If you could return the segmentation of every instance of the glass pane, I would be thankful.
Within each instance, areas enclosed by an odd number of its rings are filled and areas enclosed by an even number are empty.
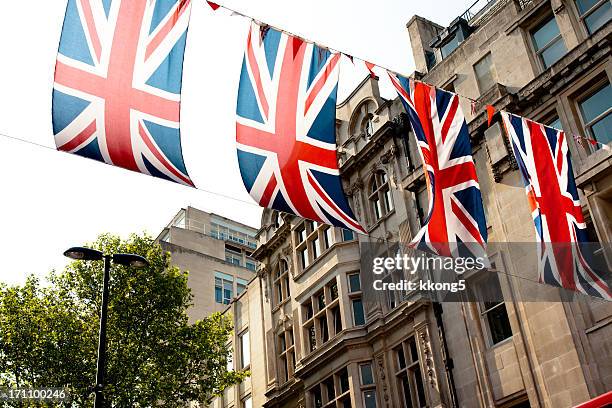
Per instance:
[[[367,363],[369,364],[364,364],[360,365],[361,379],[361,384],[363,385],[367,385],[374,384],[374,383],[371,364]]]
[[[365,408],[376,408],[376,394],[374,390],[369,390],[371,391],[365,391],[364,394],[364,398]]]
[[[240,340],[241,350],[241,368],[243,368],[249,365],[250,363],[250,343],[249,332],[247,331],[241,336]]]
[[[480,92],[483,92],[489,89],[494,85],[494,81],[492,71],[492,58],[490,52],[474,66],[474,68]]]
[[[251,408],[253,407],[252,403],[252,399],[253,398],[249,397],[243,401],[244,408]]]
[[[590,33],[592,33],[596,31],[608,22],[612,17],[612,7],[610,1],[606,1],[597,9],[591,14],[585,18],[585,22],[587,26]]]
[[[487,313],[487,319],[490,332],[491,336],[491,340],[493,345],[498,343],[512,336],[512,332],[509,321],[505,305],[501,305]]]
[[[361,290],[360,285],[360,275],[358,274],[352,274],[350,275],[349,276],[349,284],[350,292],[357,292]]]
[[[403,349],[401,346],[395,350],[397,355],[398,359],[399,368],[402,369],[406,367],[406,362]]]
[[[216,286],[215,289],[215,301],[218,303],[223,303],[222,294],[222,290],[220,286]]]
[[[349,391],[349,383],[348,372],[346,368],[344,368],[339,374],[340,389],[341,393],[343,393]]]
[[[353,305],[353,309],[354,323],[357,326],[364,325],[365,323],[365,319],[362,300],[360,299],[356,299],[352,301]]]
[[[582,114],[585,123],[589,123],[611,107],[612,103],[612,88],[609,83],[600,89],[587,99],[580,103],[580,107]]]
[[[599,0],[577,0],[576,2],[580,15],[586,14],[585,13],[585,12],[592,8]]]
[[[404,397],[405,407],[406,408],[412,408],[413,406],[411,396],[410,386],[409,385],[407,376],[404,375],[401,379],[402,388]]]
[[[327,402],[332,401],[335,399],[335,390],[333,377],[331,377],[323,381],[323,383],[327,397]]]
[[[310,351],[314,351],[316,348],[316,333],[314,325],[312,327],[311,325],[308,331],[309,335],[309,339]]]
[[[318,386],[312,391],[312,396],[315,408],[321,408],[323,405],[321,394],[321,392]]]
[[[550,19],[537,29],[533,31],[532,35],[536,49],[536,50],[540,50],[549,43],[560,33],[555,19],[554,17],[550,17]]]
[[[352,231],[344,229],[343,230],[343,240],[346,241],[350,241],[354,239],[354,235]]]
[[[427,407],[426,402],[424,388],[422,379],[420,369],[418,366],[414,372],[414,377],[416,385],[418,398],[419,399],[418,406],[421,407]]]
[[[612,114],[609,114],[594,124],[591,129],[592,136],[597,140],[602,143],[607,144],[612,140]]]
[[[562,125],[560,119],[557,117],[547,123],[547,126],[560,130],[564,130],[562,129]]]
[[[418,353],[416,343],[416,341],[414,337],[411,337],[409,340],[409,347],[411,356],[411,362],[415,362],[418,361]]]
[[[553,44],[544,51],[541,54],[544,65],[547,69],[566,54],[566,48],[562,38],[560,36]]]
[[[459,45],[459,39],[457,34],[455,34],[455,36],[447,43],[441,47],[441,53],[443,58],[445,58],[456,49]]]

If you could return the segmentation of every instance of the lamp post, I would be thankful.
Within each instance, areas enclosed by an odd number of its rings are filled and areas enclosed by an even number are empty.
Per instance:
[[[94,408],[104,408],[104,397],[103,392],[105,376],[106,362],[106,328],[108,304],[109,291],[110,269],[111,263],[138,268],[146,267],[149,263],[144,257],[134,254],[125,253],[109,254],[106,255],[97,250],[83,247],[72,247],[64,252],[64,256],[76,260],[91,261],[104,260],[104,272],[103,283],[102,304],[100,320],[98,351],[96,378],[96,383],[94,388],[95,396]]]

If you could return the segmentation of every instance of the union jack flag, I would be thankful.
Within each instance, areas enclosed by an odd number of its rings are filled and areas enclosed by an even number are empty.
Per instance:
[[[539,268],[539,281],[590,295],[612,300],[612,293],[608,284],[589,264],[582,244],[588,241],[586,227],[574,178],[566,136],[564,132],[506,112],[501,112],[505,127],[512,144],[517,163],[525,185],[527,195],[535,226],[538,244]]]
[[[360,232],[364,231],[355,218],[342,189],[336,154],[335,123],[336,100],[340,54],[333,54],[329,51],[271,28],[262,33],[259,26],[253,22],[248,37],[241,75],[237,106],[237,127],[236,131],[239,166],[244,183],[251,196],[262,206],[294,214],[298,216]]]
[[[190,0],[68,0],[56,65],[53,95],[53,126],[57,149],[128,169],[192,186],[182,157],[179,124],[183,58],[191,4]]]
[[[389,73],[391,79],[407,112],[414,133],[416,137],[424,167],[429,199],[429,208],[421,229],[414,237],[412,245],[442,256],[461,256],[466,255],[484,257],[487,234],[485,215],[466,122],[460,107],[458,96],[414,80]]]

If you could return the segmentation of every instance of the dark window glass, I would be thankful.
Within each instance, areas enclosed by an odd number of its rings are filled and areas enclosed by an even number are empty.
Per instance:
[[[340,309],[339,307],[335,307],[332,311],[334,322],[334,333],[336,334],[342,331],[343,330],[341,316]]]
[[[338,290],[337,283],[335,282],[331,284],[330,289],[329,287],[331,300],[332,301],[338,298]]]
[[[348,372],[346,368],[343,368],[339,374],[339,380],[341,393],[343,393],[349,391],[349,383]]]
[[[354,299],[352,302],[353,309],[354,323],[356,326],[360,326],[365,324],[365,319],[362,300],[360,299]]]
[[[326,303],[325,301],[325,297],[323,292],[322,292],[316,297],[317,299],[318,311],[323,310],[325,307]]]
[[[333,377],[331,377],[323,381],[323,384],[325,388],[327,396],[327,401],[333,401],[335,398],[335,390]]]
[[[370,363],[366,364],[364,364],[360,365],[361,381],[362,385],[369,385],[374,384],[373,376],[372,371],[372,367]]]
[[[329,334],[326,316],[321,317],[323,318],[318,319],[319,325],[319,330],[321,334],[321,339],[323,343],[327,342],[329,339]]]
[[[343,229],[342,232],[343,237],[343,241],[350,241],[354,239],[354,235],[352,231],[350,230]]]
[[[426,406],[426,402],[424,388],[420,370],[421,369],[417,366],[415,370],[414,371],[414,380],[416,384],[418,398],[419,400],[419,405],[420,407],[424,407]]]
[[[554,16],[552,16],[536,29],[531,32],[531,34],[536,51],[545,68],[547,68],[560,59],[567,52],[563,39],[560,34],[558,26]]]
[[[426,64],[428,69],[429,69],[433,68],[436,64],[437,62],[435,53],[431,51],[425,51]]]
[[[596,31],[608,22],[612,17],[612,7],[609,0],[602,1],[600,0],[577,0],[576,3],[581,17],[583,17],[589,33],[592,33]]]
[[[350,275],[349,276],[349,284],[350,292],[357,292],[361,290],[360,283],[360,275],[358,274],[352,274]]]
[[[365,408],[375,408],[377,407],[376,400],[376,394],[374,390],[364,391],[364,400]]]
[[[409,345],[411,361],[412,362],[418,361],[418,353],[416,343],[416,341],[414,337],[411,337],[409,340]]]
[[[402,389],[404,398],[405,408],[413,408],[409,383],[408,378],[405,374],[401,379]]]
[[[313,317],[313,310],[312,305],[310,302],[305,305],[306,311],[306,320],[307,320]]]
[[[459,45],[459,33],[456,33],[452,39],[445,44],[440,48],[442,56],[442,58],[445,58],[455,50]]]
[[[598,90],[592,95],[580,103],[580,109],[583,120],[591,136],[600,142],[606,144],[612,140],[612,88],[609,83]]]
[[[503,303],[487,312],[487,319],[491,334],[491,338],[492,344],[496,344],[512,336],[512,332],[506,309],[505,305]]]
[[[396,353],[397,355],[399,368],[402,369],[406,367],[406,362],[403,349],[401,346],[396,349]]]
[[[323,406],[322,395],[321,397],[321,392],[318,386],[312,391],[312,396],[315,408],[320,408]]]

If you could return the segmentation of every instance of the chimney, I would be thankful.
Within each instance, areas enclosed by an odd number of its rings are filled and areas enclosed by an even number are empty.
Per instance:
[[[416,70],[421,73],[427,73],[435,64],[437,59],[440,59],[436,52],[429,44],[438,34],[438,33],[445,28],[422,17],[414,15],[406,25],[410,40],[414,61],[415,59]]]

